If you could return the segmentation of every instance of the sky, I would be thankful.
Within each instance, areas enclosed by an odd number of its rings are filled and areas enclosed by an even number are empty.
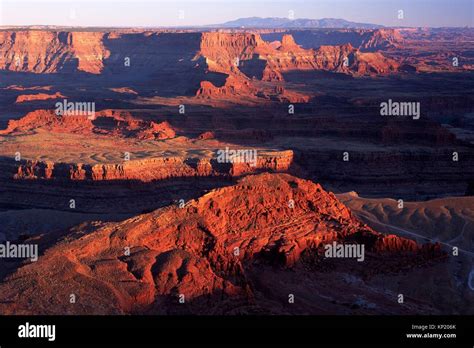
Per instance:
[[[37,0],[0,0],[0,25],[39,25],[123,27],[144,27],[196,26],[221,23],[243,17],[288,17],[290,12],[294,13],[294,18],[341,18],[352,21],[390,26],[426,26],[430,27],[451,26],[474,26],[474,0]],[[404,18],[398,19],[399,10],[403,10]]]

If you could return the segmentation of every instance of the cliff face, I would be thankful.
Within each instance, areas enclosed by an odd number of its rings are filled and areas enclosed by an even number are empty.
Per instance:
[[[269,64],[275,71],[308,70],[319,70],[343,73],[351,75],[367,75],[371,76],[392,73],[398,70],[399,64],[393,60],[385,57],[380,53],[364,53],[353,47],[349,44],[345,44],[340,46],[322,46],[315,51],[305,51],[290,43],[286,47],[280,48],[283,54],[269,58]],[[291,38],[290,42],[295,42]]]
[[[132,87],[137,82],[150,81],[151,84],[159,84],[159,94],[165,96],[195,96],[208,99],[241,101],[254,100],[281,101],[295,103],[305,103],[312,97],[308,93],[286,90],[283,86],[285,72],[303,70],[320,70],[347,74],[355,76],[388,74],[397,70],[398,65],[381,53],[364,53],[349,45],[321,47],[317,50],[301,48],[290,34],[285,34],[278,45],[264,41],[258,33],[187,32],[181,33],[147,32],[132,33],[116,32],[84,32],[48,31],[37,30],[33,31],[0,31],[0,70],[36,73],[41,74],[50,73],[73,74],[83,72],[96,75],[97,81],[123,79]],[[21,97],[18,102],[30,100],[45,100],[51,97],[45,95]],[[156,80],[171,81],[166,84],[160,84]]]
[[[166,157],[153,159],[124,161],[120,164],[95,164],[97,165],[58,163],[47,161],[25,161],[14,164],[0,163],[0,165],[9,178],[20,179],[73,180],[105,181],[118,180],[134,180],[145,182],[175,178],[198,177],[196,176],[230,177],[262,171],[268,171],[283,172],[289,169],[293,160],[293,152],[289,150],[270,155],[258,156],[255,165],[248,163],[219,163],[213,158],[191,159],[180,157]]]
[[[335,46],[321,46],[318,50],[304,49],[296,44],[293,37],[289,34],[283,35],[280,45],[276,48],[261,39],[260,35],[254,34],[204,33],[200,53],[207,58],[211,69],[213,68],[221,72],[238,72],[238,66],[235,62],[250,60],[256,57],[266,62],[264,76],[264,80],[281,80],[281,71],[298,70],[319,70],[339,72],[355,75],[372,75],[385,74],[397,71],[398,65],[394,60],[384,57],[382,53],[364,53],[350,44]],[[348,62],[344,65],[346,57]]]
[[[70,32],[68,37],[72,50],[74,58],[78,58],[78,70],[94,74],[100,74],[104,66],[104,61],[112,54],[104,46],[104,34],[93,32]]]
[[[203,176],[222,177],[230,177],[267,170],[280,172],[288,170],[293,162],[293,151],[287,151],[255,152],[255,159],[242,162],[232,160],[219,162],[217,149],[223,149],[230,144],[216,141],[211,144],[202,144],[207,152],[205,156],[193,156],[193,151],[179,152],[175,156],[155,155],[138,160],[128,160],[121,156],[95,164],[84,159],[85,163],[75,157],[80,157],[81,152],[76,152],[75,145],[67,144],[67,136],[72,133],[77,141],[78,136],[93,136],[98,148],[102,142],[112,142],[114,147],[121,140],[126,140],[131,147],[136,143],[145,146],[158,146],[157,141],[172,139],[179,144],[192,144],[193,140],[182,136],[178,137],[174,128],[167,122],[146,121],[136,118],[126,111],[106,110],[98,111],[93,119],[83,116],[68,116],[56,115],[52,110],[38,110],[29,113],[19,120],[11,120],[5,130],[0,131],[0,135],[18,137],[39,134],[58,134],[57,138],[64,142],[51,150],[56,151],[61,145],[65,149],[73,148],[74,156],[69,158],[71,162],[38,159],[16,161],[8,156],[1,159],[2,176],[6,179],[50,179],[66,181],[71,180],[105,181],[110,180],[135,180],[145,182],[174,178]],[[265,141],[270,135],[253,130],[229,132],[223,136],[231,141],[245,136],[250,142]],[[126,151],[128,145],[119,145],[126,146],[120,151]],[[145,148],[139,147],[138,154]],[[101,156],[97,154],[91,157]]]
[[[204,33],[202,37],[199,55],[205,58],[209,70],[229,75],[224,86],[216,87],[209,81],[202,81],[196,95],[201,98],[227,99],[232,98],[262,98],[293,103],[304,103],[309,101],[310,96],[293,91],[286,90],[281,84],[284,80],[283,73],[292,71],[305,70],[318,70],[342,73],[355,76],[372,76],[392,73],[398,70],[399,65],[394,60],[384,57],[382,53],[364,53],[348,44],[337,46],[322,46],[318,50],[304,49],[295,43],[293,36],[287,34],[283,35],[280,45],[270,44],[261,39],[260,34],[238,33]],[[280,83],[272,89],[257,87],[255,80]]]
[[[211,66],[226,72],[230,70],[235,70],[240,60],[247,60],[252,58],[254,54],[270,53],[273,49],[266,42],[261,39],[260,35],[248,33],[238,33],[234,34],[228,33],[218,33],[212,32],[210,33],[203,33],[200,44],[200,54],[207,59]]]
[[[420,246],[413,242],[399,237],[381,235],[356,219],[346,207],[317,184],[285,175],[263,174],[244,178],[236,185],[211,191],[198,199],[189,201],[183,206],[170,206],[117,223],[107,223],[85,235],[78,235],[49,249],[36,263],[24,266],[0,285],[0,290],[6,300],[15,298],[15,303],[4,301],[0,304],[0,312],[22,314],[84,313],[107,314],[140,313],[168,314],[180,312],[205,314],[256,313],[325,313],[331,305],[329,300],[308,301],[309,305],[285,307],[267,295],[266,286],[271,286],[278,294],[278,283],[290,274],[295,277],[291,283],[294,293],[310,288],[317,277],[322,292],[331,291],[345,299],[350,283],[334,287],[332,279],[339,279],[340,275],[324,269],[322,250],[325,244],[334,242],[364,244],[367,262],[381,263],[395,272],[408,265],[415,265],[443,256],[437,245]],[[392,302],[380,294],[370,300],[382,305]],[[66,300],[72,292],[80,300],[72,306]],[[405,304],[399,311],[414,311],[413,307]],[[369,264],[370,273],[378,272]],[[314,300],[319,291],[312,291]]]
[[[104,48],[103,41],[104,34],[97,32],[65,32],[43,31],[2,31],[0,34],[0,69],[6,70],[39,73],[70,72],[76,70],[82,71],[94,74],[99,74],[103,67],[103,60],[107,58],[111,53]]]
[[[384,28],[380,29],[330,29],[308,30],[286,30],[285,33],[289,34],[303,47],[307,49],[318,49],[322,46],[339,46],[349,43],[354,47],[358,48],[363,51],[373,51],[384,50],[397,47],[404,42],[404,38],[400,29],[393,29]],[[267,41],[279,42],[284,33],[278,32],[265,32],[261,31],[262,37]]]
[[[153,33],[126,34],[121,33],[42,31],[0,31],[0,69],[5,70],[41,73],[84,71],[93,74],[99,74],[103,72],[107,64],[122,63],[123,57],[129,57],[133,65],[146,66],[152,70],[161,66],[152,57],[166,52],[164,59],[171,59],[170,64],[178,64],[173,60],[173,56],[182,55],[190,59],[197,56],[204,57],[211,71],[239,74],[238,60],[243,61],[252,59],[256,55],[273,62],[272,67],[293,68],[335,69],[336,63],[323,64],[319,62],[328,49],[315,53],[311,50],[306,50],[297,45],[291,35],[287,34],[283,36],[281,44],[277,49],[263,40],[259,34],[251,33],[221,33],[217,32],[177,34]],[[380,34],[380,38],[374,38],[372,42],[365,43],[367,47],[373,47],[388,34]],[[340,55],[354,53],[357,49],[347,52],[344,46],[334,46],[334,50],[341,51]],[[365,73],[381,73],[386,72],[366,69]],[[376,59],[387,60],[383,56],[379,55]],[[349,68],[344,71],[349,73],[353,70]],[[275,63],[284,60],[280,65]]]

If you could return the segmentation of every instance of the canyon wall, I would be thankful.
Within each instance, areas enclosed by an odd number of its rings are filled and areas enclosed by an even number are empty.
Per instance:
[[[303,49],[295,43],[292,36],[288,34],[284,35],[280,46],[276,48],[265,41],[256,33],[223,33],[215,32],[193,33],[165,33],[149,32],[137,33],[61,31],[34,30],[22,31],[0,31],[0,69],[5,70],[38,73],[50,73],[82,71],[92,74],[100,74],[104,72],[120,71],[126,57],[130,60],[132,69],[158,69],[163,66],[163,59],[168,63],[167,71],[173,71],[175,65],[183,61],[188,63],[202,56],[212,72],[240,74],[236,58],[243,61],[252,59],[255,55],[271,61],[271,66],[286,69],[312,68],[333,70],[340,62],[325,64],[321,63],[321,56],[326,54],[328,49],[316,51]],[[339,55],[353,54],[359,49],[342,46],[334,46],[333,50],[340,51]],[[372,71],[356,69],[355,73],[383,73],[387,70],[376,69]],[[359,53],[353,58],[368,64],[369,59],[365,58],[363,53]],[[381,55],[377,55],[380,64],[387,60]],[[328,56],[324,60],[333,60],[334,56]],[[159,53],[160,61],[154,59]],[[350,67],[346,72],[354,71]],[[376,43],[367,45],[372,47]]]
[[[55,163],[50,161],[32,160],[15,161],[14,158],[3,158],[0,162],[2,177],[7,180],[16,179],[39,179],[108,181],[109,180],[135,180],[145,182],[174,178],[205,176],[239,176],[244,174],[262,171],[287,171],[290,167],[293,160],[293,152],[289,150],[275,153],[257,156],[255,167],[250,163],[219,163],[216,158],[197,158],[167,157],[125,161],[120,164],[81,164]]]

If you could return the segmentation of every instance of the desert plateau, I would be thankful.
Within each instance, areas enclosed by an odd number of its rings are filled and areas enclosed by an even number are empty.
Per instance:
[[[470,27],[397,27],[365,24],[333,19],[287,21],[264,18],[245,18],[214,26],[155,28],[136,27],[0,26],[0,244],[0,313],[4,315],[82,314],[211,315],[351,315],[474,314],[474,29]],[[37,260],[19,255],[23,244],[37,246]]]

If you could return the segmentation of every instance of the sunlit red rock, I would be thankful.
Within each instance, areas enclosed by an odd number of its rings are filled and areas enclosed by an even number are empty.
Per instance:
[[[96,74],[100,73],[103,67],[103,59],[108,58],[110,52],[106,50],[103,44],[104,33],[96,32],[58,32],[50,31],[33,30],[29,31],[0,31],[0,43],[4,52],[0,59],[0,69],[18,71],[25,71],[39,73],[52,73],[64,70],[72,70],[76,69],[86,72]],[[77,59],[77,66],[74,66],[73,59]]]
[[[0,304],[0,312],[21,314],[86,313],[108,314],[127,313],[173,313],[181,298],[186,300],[188,312],[201,314],[212,313],[225,313],[226,299],[267,312],[275,312],[276,308],[267,307],[268,300],[252,274],[262,264],[268,264],[267,277],[273,273],[290,272],[302,262],[302,258],[320,258],[318,251],[325,243],[340,242],[365,243],[367,257],[373,254],[376,261],[388,254],[391,260],[404,259],[412,263],[434,259],[442,255],[437,245],[422,247],[411,241],[395,236],[386,237],[374,231],[354,217],[349,210],[330,193],[324,191],[320,185],[287,175],[262,174],[245,178],[235,185],[211,191],[198,199],[187,202],[184,206],[171,206],[117,223],[108,223],[91,232],[61,242],[47,250],[37,263],[23,266],[0,286],[4,299],[15,299],[15,304],[5,301]],[[72,307],[67,299],[72,292],[80,299]],[[305,275],[301,273],[302,278],[293,285],[296,289],[305,283]],[[275,275],[274,286],[278,283]]]
[[[67,98],[58,92],[57,92],[53,94],[42,93],[32,94],[24,94],[17,97],[16,102],[17,103],[21,103],[30,101],[45,100],[55,99],[62,98]]]
[[[37,129],[41,129],[48,132],[90,134],[99,134],[122,137],[134,137],[138,139],[166,139],[175,137],[177,135],[168,122],[157,123],[152,121],[143,121],[133,117],[129,112],[116,112],[112,110],[103,110],[98,112],[93,115],[59,115],[53,110],[37,110],[27,114],[26,116],[18,120],[11,120],[6,130],[0,130],[0,134],[24,133],[28,133]]]

